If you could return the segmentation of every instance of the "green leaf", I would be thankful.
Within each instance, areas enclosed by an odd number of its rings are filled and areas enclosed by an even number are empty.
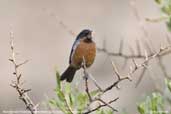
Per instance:
[[[166,14],[167,15],[171,15],[171,6],[170,5],[166,5],[168,6],[165,6],[161,8],[162,12]]]
[[[57,88],[60,89],[61,89],[61,88],[60,75],[58,71],[56,71],[56,78]]]
[[[94,113],[97,114],[114,114],[114,112],[110,109],[101,108],[99,109]]]
[[[171,80],[167,79],[165,79],[165,83],[171,93]]]
[[[70,94],[71,92],[71,87],[69,83],[66,83],[64,89],[66,94]]]
[[[155,0],[156,3],[161,4],[162,0]]]
[[[145,114],[145,107],[144,103],[141,103],[140,106],[139,104],[137,108],[140,114]]]
[[[81,93],[79,93],[77,97],[77,107],[79,110],[83,110],[86,106],[89,100],[88,101],[88,97],[87,94]]]
[[[49,102],[50,106],[59,108],[59,109],[65,113],[66,113],[64,103],[59,101],[60,100],[54,99],[53,99],[49,100]]]
[[[64,101],[65,98],[63,97],[65,97],[63,92],[58,88],[56,90],[57,97],[62,101]]]
[[[73,95],[71,94],[69,94],[69,101],[70,107],[73,107],[74,105],[73,99]]]
[[[151,102],[151,109],[153,112],[157,112],[158,99],[159,96],[157,94],[153,93],[152,95]]]
[[[105,114],[103,109],[100,109],[96,111],[96,114]]]
[[[139,107],[137,107],[140,114],[144,114],[148,113],[153,114],[164,114],[165,111],[164,106],[164,101],[163,96],[159,93],[152,93],[152,94],[151,96],[147,96],[145,100],[146,101],[144,101],[137,106]]]
[[[109,109],[105,111],[107,112],[105,113],[109,114],[113,114],[113,111],[110,109]]]
[[[166,22],[167,27],[170,32],[171,30],[171,19],[168,19],[170,20]]]
[[[56,102],[55,99],[51,99],[50,101],[49,99],[49,104],[53,106],[54,108],[56,106]]]

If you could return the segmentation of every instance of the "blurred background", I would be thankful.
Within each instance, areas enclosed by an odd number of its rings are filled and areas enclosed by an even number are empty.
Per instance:
[[[65,70],[68,65],[70,50],[75,39],[75,36],[71,34],[71,30],[76,35],[82,30],[86,28],[93,30],[94,39],[96,43],[97,47],[102,47],[104,39],[106,42],[106,47],[109,52],[118,52],[120,40],[124,38],[124,43],[123,52],[126,54],[131,54],[128,46],[136,47],[136,40],[147,40],[151,41],[155,50],[159,49],[161,45],[165,45],[167,43],[165,37],[167,33],[167,29],[164,22],[154,23],[146,22],[144,18],[155,18],[161,16],[161,13],[157,5],[154,0],[137,0],[133,2],[132,0],[57,0],[0,0],[0,112],[3,110],[15,110],[24,109],[23,102],[20,101],[16,92],[10,85],[11,81],[15,77],[11,74],[14,70],[12,64],[7,60],[11,57],[10,44],[10,31],[14,33],[15,48],[19,54],[17,57],[19,63],[27,59],[30,61],[20,69],[25,81],[25,87],[33,89],[29,94],[35,103],[40,103],[45,102],[46,96],[51,97],[55,96],[54,91],[53,91],[56,85],[55,70],[56,68],[61,73]],[[118,110],[133,113],[137,113],[136,105],[144,96],[155,89],[155,82],[157,81],[158,86],[162,88],[163,83],[160,79],[162,74],[155,64],[149,65],[152,72],[146,72],[139,86],[135,89],[135,84],[139,75],[135,74],[133,78],[133,82],[126,81],[121,83],[121,90],[113,90],[107,95],[105,99],[115,98],[119,96],[121,98],[113,104]],[[103,53],[97,53],[95,62],[89,71],[103,88],[114,81],[112,68],[109,57]],[[123,59],[121,58],[111,57],[115,62],[121,73],[127,73],[129,69],[129,63],[123,69]],[[73,83],[82,76],[82,72],[79,71]],[[143,33],[142,27],[146,30],[147,34]],[[169,66],[169,61],[164,63]],[[80,82],[79,85],[85,85]],[[153,76],[153,80],[149,77]]]

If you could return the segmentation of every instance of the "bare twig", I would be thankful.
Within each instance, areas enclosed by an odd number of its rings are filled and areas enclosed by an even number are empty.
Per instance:
[[[119,52],[108,52],[107,49],[103,48],[97,48],[98,53],[99,52],[102,52],[107,54],[109,56],[121,57],[127,59],[137,58],[138,59],[143,59],[146,57],[143,55],[132,55],[134,54],[129,55]],[[150,56],[153,54],[149,55]]]
[[[158,57],[158,62],[159,66],[163,72],[163,74],[166,78],[171,79],[171,77],[169,77],[169,75],[166,70],[166,68],[163,63],[163,58],[162,57]]]
[[[107,103],[103,100],[102,99],[98,99],[98,100],[111,109],[115,112],[116,112],[118,111],[111,106],[110,105],[111,100],[109,103]],[[111,101],[117,101],[115,99]]]
[[[17,64],[15,56],[16,54],[14,48],[13,36],[11,32],[10,37],[11,35],[11,40],[10,45],[11,47],[12,57],[9,59],[10,63],[11,61],[14,67],[14,70],[13,75],[17,76],[16,77],[16,80],[11,82],[13,83],[9,84],[14,88],[15,88],[19,95],[19,97],[24,103],[26,107],[26,109],[28,109],[29,110],[31,114],[36,114],[37,108],[37,104],[36,106],[28,95],[27,93],[32,90],[30,89],[26,89],[22,87],[23,83],[21,82],[21,78],[22,76],[20,72],[18,70],[19,67],[27,63],[29,61],[27,60],[22,63],[18,64]]]
[[[133,60],[133,64],[134,64],[133,68],[131,65],[129,73],[124,77],[120,75],[120,72],[119,74],[118,70],[113,62],[112,63],[113,69],[118,79],[118,80],[111,85],[109,86],[105,89],[102,91],[105,92],[110,90],[114,87],[118,87],[118,83],[119,83],[124,80],[127,79],[131,81],[130,77],[138,70],[141,68],[144,68],[144,70],[141,75],[140,77],[141,77],[139,81],[138,81],[136,85],[138,85],[138,84],[142,78],[142,76],[147,68],[148,63],[149,61],[158,57],[160,57],[166,54],[168,54],[168,51],[169,53],[171,49],[171,45],[169,45],[163,48],[161,47],[159,51],[149,56],[148,56],[146,51],[145,50],[145,55],[142,55],[146,58],[144,60],[141,64],[137,64],[134,58]],[[122,77],[124,78],[121,78]]]
[[[139,87],[138,86],[143,78],[144,75],[146,71],[146,68],[144,67],[139,77],[137,83],[136,81],[135,87]]]
[[[113,82],[113,84],[107,87],[103,90],[103,94],[104,93],[110,90],[114,87],[119,88],[118,85],[121,81],[126,80],[130,80],[131,82],[131,80],[129,76],[129,75],[122,77],[118,71],[118,70],[115,65],[113,61],[111,61],[113,69],[113,70],[115,73],[118,79],[116,80],[118,81]]]
[[[89,91],[88,84],[88,73],[87,72],[85,59],[83,56],[83,64],[84,74],[85,84],[86,90],[85,90],[88,96],[90,102],[92,102],[92,98]]]
[[[106,107],[107,105],[108,103],[108,105],[118,100],[120,98],[115,98],[117,99],[112,100],[107,103],[101,104],[98,106],[94,108],[83,113],[84,114],[88,114],[98,110],[99,109],[103,107]],[[111,109],[114,110],[116,112],[118,111],[115,109]]]
[[[86,105],[89,106],[90,106],[90,104],[96,101],[99,101],[104,104],[100,105],[94,109],[91,109],[84,113],[85,114],[87,114],[95,111],[105,106],[109,107],[110,108],[114,111],[118,111],[111,106],[110,105],[110,104],[118,99],[118,98],[115,99],[107,103],[103,100],[102,101],[101,96],[102,94],[97,96],[93,98],[90,93],[88,86],[88,81],[89,75],[87,71],[85,58],[83,56],[83,65],[82,65],[84,70],[84,74],[85,86],[86,90],[85,90],[89,99],[89,104]],[[98,86],[96,82],[95,85],[96,85],[98,89],[99,87],[102,93],[102,90],[99,85]]]

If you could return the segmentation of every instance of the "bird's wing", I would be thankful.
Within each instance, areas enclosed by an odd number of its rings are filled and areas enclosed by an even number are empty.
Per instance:
[[[69,64],[71,64],[72,58],[75,52],[75,50],[79,44],[81,42],[79,40],[75,40],[74,44],[73,45],[70,53]]]

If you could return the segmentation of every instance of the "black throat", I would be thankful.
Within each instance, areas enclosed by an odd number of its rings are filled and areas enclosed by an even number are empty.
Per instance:
[[[86,38],[85,40],[84,38],[84,42],[89,43],[93,42],[92,39],[90,39]]]

